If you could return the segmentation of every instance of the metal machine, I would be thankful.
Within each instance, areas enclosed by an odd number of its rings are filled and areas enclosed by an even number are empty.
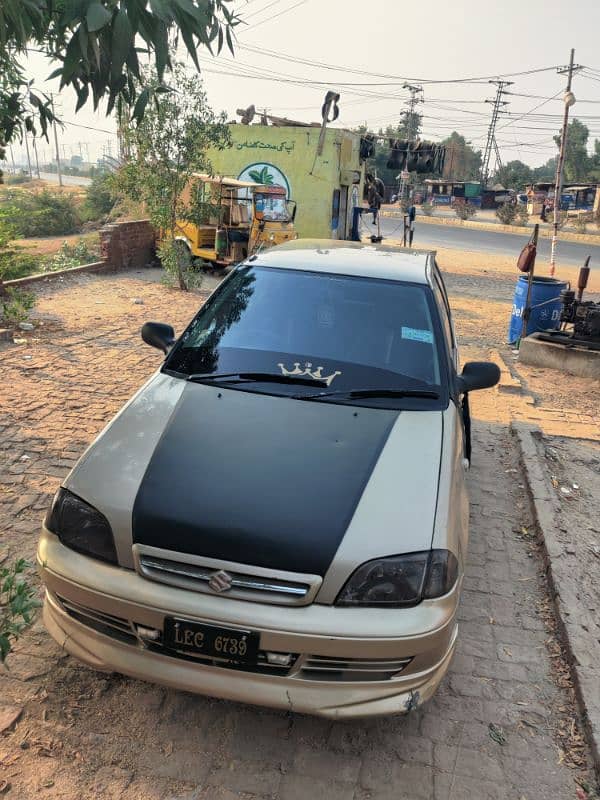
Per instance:
[[[562,305],[560,317],[561,326],[559,330],[552,332],[546,332],[538,334],[538,338],[556,343],[582,346],[594,350],[600,350],[600,303],[582,300],[583,294],[588,282],[590,271],[588,256],[584,267],[579,270],[577,293],[571,289],[563,290],[560,295],[560,300]]]

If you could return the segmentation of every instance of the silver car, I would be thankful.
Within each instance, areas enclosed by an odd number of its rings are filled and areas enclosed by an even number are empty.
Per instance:
[[[207,301],[178,340],[168,324],[146,323],[141,336],[167,355],[160,368],[99,435],[58,490],[44,524],[37,558],[46,588],[43,620],[53,637],[72,655],[91,666],[207,695],[337,718],[407,712],[432,696],[449,666],[457,638],[457,614],[468,540],[468,503],[464,479],[470,456],[467,392],[495,385],[500,375],[494,363],[469,363],[459,375],[457,351],[446,290],[433,253],[339,242],[298,240],[254,256],[234,269]]]

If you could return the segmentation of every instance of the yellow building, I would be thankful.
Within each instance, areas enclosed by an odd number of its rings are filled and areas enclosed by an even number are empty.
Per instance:
[[[353,207],[362,203],[364,165],[360,163],[360,135],[349,131],[331,128],[326,129],[322,155],[318,154],[320,127],[281,127],[262,125],[230,124],[232,147],[222,150],[212,150],[208,153],[214,174],[225,175],[262,184],[277,184],[286,187],[289,199],[296,201],[298,209],[295,224],[299,237],[350,239]]]

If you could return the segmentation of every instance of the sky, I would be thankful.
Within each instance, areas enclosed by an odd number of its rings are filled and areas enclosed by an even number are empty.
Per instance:
[[[473,0],[430,0],[426,3],[401,3],[391,0],[367,3],[362,0],[232,0],[232,5],[247,23],[238,27],[235,58],[227,51],[214,58],[207,52],[201,54],[202,76],[212,108],[236,120],[236,110],[252,104],[273,114],[306,121],[319,121],[321,104],[328,88],[341,93],[339,127],[352,127],[365,122],[374,130],[396,123],[409,95],[402,83],[422,85],[423,139],[440,140],[456,129],[478,149],[483,148],[493,106],[485,101],[494,97],[496,86],[488,82],[499,76],[511,82],[496,133],[503,163],[517,158],[535,167],[556,154],[552,136],[560,130],[566,77],[556,69],[569,63],[570,49],[575,47],[575,62],[583,67],[574,76],[573,87],[577,102],[570,112],[590,127],[590,150],[600,133],[600,52],[597,45],[600,26],[599,0],[509,0],[478,3]],[[66,124],[59,134],[62,157],[79,154],[93,158],[116,150],[115,122],[87,106],[75,116],[73,91],[63,90],[57,108]],[[44,79],[54,68],[38,54],[29,56],[27,70],[40,86],[56,92],[56,85]],[[40,159],[49,154],[50,146],[43,141],[38,144]]]

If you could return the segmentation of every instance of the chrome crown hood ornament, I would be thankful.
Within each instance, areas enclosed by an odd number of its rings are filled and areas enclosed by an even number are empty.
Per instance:
[[[313,371],[311,362],[305,362],[304,369],[300,369],[300,362],[295,362],[291,371],[287,369],[284,364],[280,363],[278,365],[284,376],[308,377],[320,381],[324,381],[328,387],[330,386],[334,379],[343,373],[339,371],[336,371],[327,377],[322,375],[323,366],[319,366]]]

